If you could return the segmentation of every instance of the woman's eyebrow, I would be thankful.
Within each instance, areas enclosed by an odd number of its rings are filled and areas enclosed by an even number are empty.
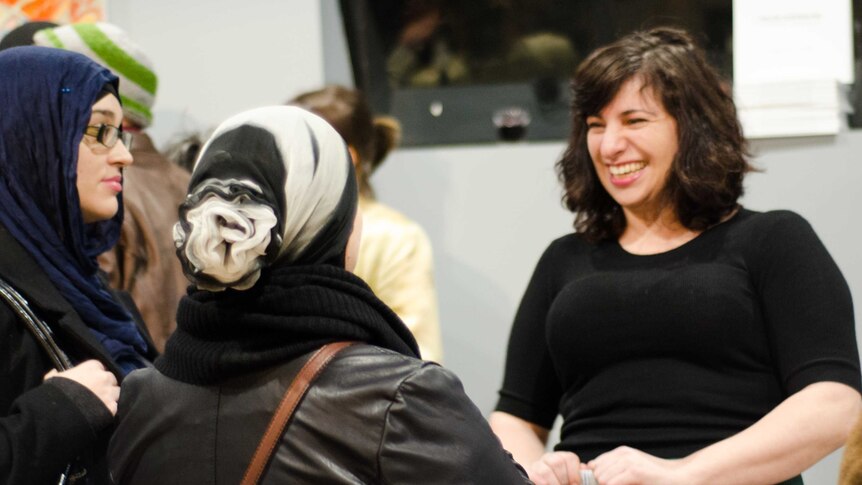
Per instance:
[[[651,110],[646,108],[631,108],[633,109],[628,109],[620,113],[619,116],[628,116],[639,113],[643,113],[655,116],[657,115],[657,112]],[[590,118],[590,117],[603,119],[602,115],[598,114],[591,115],[587,115],[586,118]]]
[[[115,114],[111,111],[110,110],[94,109],[93,111],[92,109],[92,114],[98,114],[102,115],[106,117],[110,120],[112,120],[115,118]]]
[[[634,108],[636,109],[631,109],[627,110],[622,113],[621,114],[625,116],[637,113],[644,113],[652,115],[656,115],[656,113],[648,109],[642,108]]]

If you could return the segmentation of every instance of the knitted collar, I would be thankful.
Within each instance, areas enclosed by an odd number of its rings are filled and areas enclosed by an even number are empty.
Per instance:
[[[408,356],[419,357],[418,347],[411,333],[392,310],[379,300],[361,279],[341,268],[326,264],[305,266],[276,266],[264,272],[259,282],[250,290],[217,292],[197,291],[181,300],[177,317],[177,330],[167,342],[164,355],[156,361],[156,368],[169,377],[192,384],[205,385],[274,366],[305,354],[327,343],[343,340],[355,340],[386,348]]]

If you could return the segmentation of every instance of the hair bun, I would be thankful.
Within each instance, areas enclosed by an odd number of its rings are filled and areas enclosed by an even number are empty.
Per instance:
[[[374,155],[372,159],[372,170],[377,168],[393,149],[400,145],[402,130],[400,123],[395,118],[388,116],[378,116],[373,119],[374,137]]]

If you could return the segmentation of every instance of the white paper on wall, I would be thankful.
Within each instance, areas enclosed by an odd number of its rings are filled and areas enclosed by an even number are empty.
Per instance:
[[[734,94],[745,134],[748,138],[823,135],[836,134],[845,126],[844,117],[847,109],[842,84],[854,83],[852,20],[852,0],[733,0],[734,40]]]
[[[834,79],[842,83],[849,84],[854,82],[853,59],[852,0],[733,0],[734,62],[734,81],[742,84],[813,79]]]

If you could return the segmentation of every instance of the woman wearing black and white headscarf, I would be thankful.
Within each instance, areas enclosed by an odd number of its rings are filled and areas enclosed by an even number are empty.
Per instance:
[[[416,343],[403,323],[352,272],[361,228],[352,163],[344,141],[325,121],[299,108],[282,106],[253,109],[230,118],[215,131],[197,162],[175,234],[179,257],[196,289],[180,303],[177,329],[155,369],[134,373],[124,384],[116,431],[109,451],[112,473],[118,483],[215,483],[238,483],[282,395],[310,353],[327,343],[346,340],[361,342],[340,352],[315,382],[294,415],[264,476],[276,483],[526,483],[526,477],[500,445],[454,375],[435,364],[419,361]]]

